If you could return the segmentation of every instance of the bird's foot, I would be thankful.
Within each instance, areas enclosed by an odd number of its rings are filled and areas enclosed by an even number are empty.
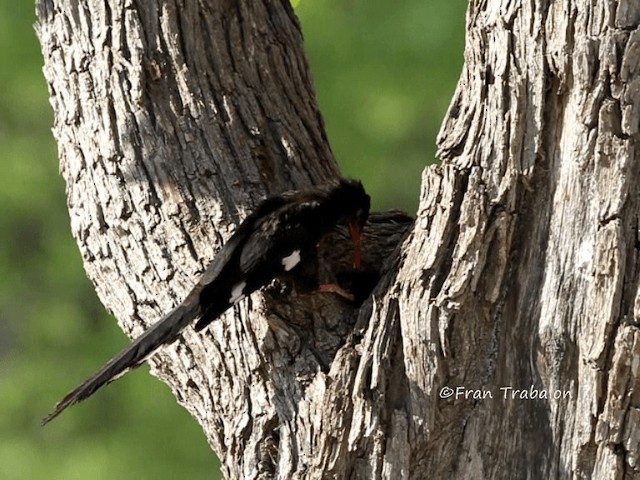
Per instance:
[[[354,301],[354,296],[350,293],[338,285],[334,283],[330,283],[324,284],[319,285],[318,290],[319,292],[328,293],[335,293],[349,301],[352,302]]]

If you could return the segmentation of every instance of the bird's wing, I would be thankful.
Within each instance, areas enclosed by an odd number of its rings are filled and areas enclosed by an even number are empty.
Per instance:
[[[273,278],[284,270],[289,270],[296,266],[295,258],[288,265],[285,259],[297,251],[299,256],[312,244],[318,240],[310,237],[310,232],[316,229],[312,222],[316,221],[314,213],[320,205],[317,199],[311,198],[303,201],[289,203],[281,207],[275,214],[268,217],[263,217],[253,232],[243,243],[238,259],[240,271],[248,273],[263,269],[262,267],[274,269]]]
[[[304,255],[317,240],[310,232],[317,228],[308,226],[316,223],[315,212],[320,204],[315,199],[283,196],[276,205],[267,212],[260,212],[252,218],[248,217],[234,236],[233,253],[217,275],[200,290],[202,308],[202,315],[194,327],[196,331],[202,330],[216,318],[239,300],[257,290],[282,273],[290,270],[303,260]]]
[[[211,262],[207,267],[193,291],[201,290],[218,279],[224,270],[232,264],[241,251],[245,249],[245,245],[247,241],[261,222],[272,214],[286,203],[285,198],[281,196],[268,198],[260,203],[258,207],[249,215],[245,219],[234,233],[218,252]]]

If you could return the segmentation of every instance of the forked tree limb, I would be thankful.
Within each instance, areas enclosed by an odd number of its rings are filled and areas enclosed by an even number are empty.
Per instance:
[[[634,0],[574,2],[471,0],[467,15],[465,65],[438,141],[442,165],[425,169],[418,219],[375,294],[356,311],[333,296],[287,301],[277,291],[254,296],[202,335],[186,332],[184,339],[152,359],[154,373],[167,382],[204,429],[228,478],[633,478],[638,475],[638,300],[638,163],[640,12]],[[337,175],[313,92],[298,25],[287,0],[136,3],[127,1],[77,3],[61,0],[38,1],[39,28],[73,230],[98,295],[128,333],[137,333],[175,305],[190,287],[234,224],[263,194],[316,183]],[[559,398],[526,399],[537,391]],[[503,395],[518,389],[517,399]]]

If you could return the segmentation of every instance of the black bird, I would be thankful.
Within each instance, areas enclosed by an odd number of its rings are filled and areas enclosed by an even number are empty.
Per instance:
[[[146,331],[79,386],[64,397],[50,414],[43,419],[43,424],[48,423],[69,406],[87,398],[104,385],[141,364],[161,346],[173,342],[184,328],[197,318],[195,330],[199,332],[238,301],[282,275],[292,275],[307,261],[315,262],[318,242],[338,225],[346,225],[355,246],[354,266],[358,267],[360,260],[360,233],[369,213],[370,199],[359,181],[340,179],[325,186],[304,190],[288,192],[266,199],[244,220],[208,266],[201,278],[182,303]]]

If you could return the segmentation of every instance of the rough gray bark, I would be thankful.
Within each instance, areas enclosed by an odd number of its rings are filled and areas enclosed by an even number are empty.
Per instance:
[[[432,278],[424,292],[412,291],[406,305],[428,302],[418,309],[432,322],[427,337],[437,345],[440,354],[428,357],[432,381],[419,384],[431,397],[443,383],[479,390],[490,389],[501,398],[503,386],[561,395],[547,400],[502,399],[427,403],[422,406],[436,418],[425,424],[427,461],[432,471],[443,473],[450,469],[463,478],[504,478],[508,472],[522,472],[531,478],[634,478],[638,476],[638,338],[638,188],[638,134],[639,114],[640,8],[635,0],[510,3],[473,1],[469,7],[464,71],[438,142],[445,175],[428,172],[425,184],[436,185],[427,198],[434,198],[437,189],[452,189],[457,193],[446,214],[454,219],[439,227],[438,212],[423,214],[428,230],[411,241],[414,245],[421,235],[430,239],[422,257],[439,244],[450,245],[450,261],[430,268]],[[406,328],[405,351],[413,351],[418,325]],[[450,445],[462,450],[452,456]]]
[[[200,336],[192,332],[151,359],[154,373],[167,382],[204,429],[229,478],[633,478],[638,475],[638,298],[638,162],[640,10],[634,0],[500,2],[470,1],[463,73],[439,138],[442,165],[425,170],[418,220],[374,298],[355,313],[331,297],[291,301],[280,294],[255,295]],[[68,0],[38,0],[38,18],[63,173],[66,180],[73,232],[100,298],[132,335],[180,301],[235,220],[263,194],[319,182],[337,174],[315,102],[296,21],[286,0],[141,3],[119,0],[78,5]],[[548,399],[520,398],[546,392]]]

